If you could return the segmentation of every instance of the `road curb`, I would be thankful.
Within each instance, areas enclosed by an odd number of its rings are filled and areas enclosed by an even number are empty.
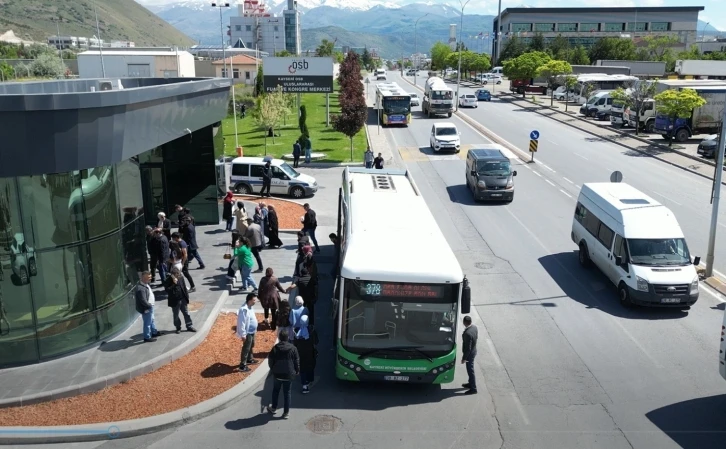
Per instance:
[[[113,374],[72,386],[17,398],[13,398],[0,400],[0,408],[4,408],[31,405],[98,391],[110,386],[124,382],[156,370],[189,353],[203,341],[209,333],[216,319],[229,294],[228,291],[224,291],[219,297],[209,316],[214,318],[207,320],[201,328],[191,337],[180,344],[170,351],[140,364]],[[4,428],[0,428],[0,445],[4,438]]]
[[[458,106],[455,112],[454,110],[454,114],[476,130],[483,134],[492,141],[505,147],[511,151],[522,161],[529,164],[531,160],[531,155],[527,153],[515,146],[507,142],[503,139],[492,132],[475,120],[467,115],[460,112]],[[425,91],[407,79],[404,78],[404,80],[420,91],[424,92]]]
[[[704,281],[707,285],[715,290],[722,295],[726,297],[726,283],[720,279],[715,276],[711,276],[713,277],[706,278]]]
[[[255,391],[255,387],[266,378],[269,372],[269,367],[266,363],[262,363],[248,377],[232,388],[214,397],[195,405],[160,415],[131,420],[83,425],[38,427],[0,427],[0,445],[25,444],[45,444],[100,441],[126,438],[153,433],[191,423],[229,407],[251,392]]]

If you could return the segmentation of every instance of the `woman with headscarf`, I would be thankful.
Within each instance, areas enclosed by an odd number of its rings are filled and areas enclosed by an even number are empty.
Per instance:
[[[262,228],[264,224],[264,220],[261,209],[258,205],[257,207],[256,205],[255,210],[253,217],[253,222],[257,224]]]
[[[234,201],[233,196],[233,192],[229,191],[224,199],[223,208],[223,213],[222,217],[226,222],[226,231],[232,231],[232,226],[234,218],[232,211]]]
[[[304,257],[300,264],[295,282],[297,289],[297,295],[302,297],[309,311],[309,323],[314,326],[314,313],[317,296],[317,267],[312,256],[312,247],[307,245],[304,249]]]
[[[267,219],[268,223],[268,227],[269,247],[274,248],[280,248],[283,244],[279,237],[279,223],[277,214],[275,209],[273,205],[268,205],[268,215]]]
[[[267,267],[265,275],[259,282],[259,298],[264,310],[264,323],[270,326],[271,330],[275,330],[277,326],[277,311],[279,307],[280,297],[280,293],[287,293],[289,289],[284,289],[275,275],[274,277],[274,269]],[[271,321],[268,320],[271,313]]]
[[[289,319],[290,325],[292,329],[292,335],[295,335],[300,329],[301,323],[301,319],[303,315],[309,315],[309,311],[305,304],[304,299],[300,296],[296,296],[292,305],[290,312]]]
[[[247,222],[247,218],[248,218],[244,204],[242,201],[238,201],[236,205],[236,209],[234,210],[233,214],[236,219],[236,230],[232,232],[232,246],[234,247],[236,241],[240,236],[244,236],[246,232],[248,227]]]
[[[316,363],[317,354],[316,345],[317,344],[315,331],[309,325],[307,315],[303,315],[300,319],[298,331],[295,334],[294,344],[298,350],[300,362],[300,375],[302,386],[302,393],[306,394],[310,392],[311,385],[314,380],[314,374]]]

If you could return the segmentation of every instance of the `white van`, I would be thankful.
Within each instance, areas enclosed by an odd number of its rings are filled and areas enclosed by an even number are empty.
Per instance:
[[[385,69],[376,69],[374,73],[374,76],[376,80],[387,80],[386,72]]]
[[[274,159],[268,156],[263,158],[259,157],[239,157],[232,160],[230,183],[231,188],[237,193],[244,194],[259,193],[262,187],[264,165],[267,161],[271,162],[272,171],[271,194],[289,195],[295,198],[301,198],[314,195],[318,189],[317,181],[312,177],[298,172],[282,159]]]
[[[444,150],[450,150],[460,153],[460,133],[454,123],[450,122],[439,122],[432,125],[430,136],[430,147],[436,152]]]
[[[695,268],[700,262],[699,256],[692,261],[684,235],[673,213],[666,207],[629,185],[622,183],[587,183],[582,186],[575,212],[571,234],[572,241],[579,246],[579,262],[584,268],[594,264],[617,286],[619,299],[624,306],[634,305],[684,307],[693,305],[699,297],[699,279]]]
[[[499,75],[503,75],[503,68],[502,66],[498,66],[493,68],[492,68],[489,73]]]
[[[588,98],[587,102],[580,107],[580,113],[588,117],[596,117],[599,112],[608,111],[612,108],[613,100],[610,95],[611,91],[599,91]]]

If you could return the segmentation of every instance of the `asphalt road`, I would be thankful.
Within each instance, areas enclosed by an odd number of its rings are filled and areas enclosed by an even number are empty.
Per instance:
[[[538,162],[533,168],[540,175],[554,183],[566,194],[576,198],[581,184],[585,182],[607,182],[612,172],[617,170],[623,173],[624,181],[649,195],[672,210],[678,219],[686,237],[692,256],[700,256],[705,263],[710,223],[712,182],[703,178],[634,151],[629,150],[540,115],[522,110],[519,106],[495,98],[490,102],[481,102],[477,109],[460,109],[465,113],[510,143],[521,149],[528,149],[530,130],[537,130],[540,134],[538,151],[535,158]],[[726,277],[726,205],[722,204],[720,208],[717,240],[714,267]],[[462,93],[472,93],[475,89],[461,88]],[[721,197],[726,197],[726,188],[721,186]],[[419,85],[424,85],[419,77]],[[402,83],[408,84],[399,78]]]
[[[538,448],[566,449],[671,448],[702,449],[723,447],[726,418],[726,382],[718,375],[718,349],[723,303],[706,293],[690,311],[638,309],[626,310],[619,306],[614,288],[597,270],[583,270],[577,262],[576,248],[569,238],[577,179],[542,151],[549,170],[515,161],[517,172],[515,201],[509,205],[475,204],[464,184],[464,161],[456,155],[428,155],[428,137],[432,120],[418,117],[408,128],[386,128],[382,130],[401,153],[394,159],[409,168],[470,281],[475,305],[473,316],[480,332],[478,364],[479,395],[463,397],[457,385],[465,381],[463,369],[458,368],[455,383],[440,387],[351,385],[338,383],[332,374],[331,328],[324,305],[317,308],[321,343],[317,385],[308,397],[294,391],[291,420],[281,421],[260,413],[271,387],[267,383],[227,410],[176,430],[132,439],[63,447],[116,449],[129,448],[176,449],[180,447],[234,448],[239,447],[316,449],[320,447],[361,448]],[[310,203],[317,210],[321,237],[333,230],[340,168],[308,170],[323,188]],[[328,415],[340,419],[340,429],[323,436],[310,431]],[[465,146],[488,142],[454,116]],[[503,120],[500,130],[518,122]],[[603,170],[597,179],[607,180],[609,172]],[[622,168],[627,181],[631,167]],[[560,178],[568,174],[573,186]],[[533,123],[528,116],[525,120],[526,129]],[[327,278],[321,291],[331,287]],[[551,132],[542,126],[543,138]],[[588,171],[579,175],[588,180]]]

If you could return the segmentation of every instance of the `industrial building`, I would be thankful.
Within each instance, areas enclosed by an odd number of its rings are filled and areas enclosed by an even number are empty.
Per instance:
[[[297,0],[287,0],[287,9],[283,11],[282,16],[275,16],[269,12],[263,0],[246,0],[238,6],[239,15],[230,17],[229,37],[231,42],[242,41],[247,48],[254,49],[274,55],[279,52],[285,50],[294,55],[300,54],[301,48],[300,13],[297,8]]]
[[[187,78],[196,76],[194,56],[188,52],[166,47],[160,48],[136,48],[132,49],[116,48],[109,48],[101,50],[90,50],[77,55],[79,78]]]
[[[579,45],[589,48],[602,38],[613,37],[633,39],[637,46],[646,36],[674,36],[679,40],[681,48],[687,48],[697,41],[698,13],[706,8],[699,6],[684,6],[682,7],[617,7],[555,8],[508,8],[501,12],[501,25],[496,17],[493,24],[493,30],[499,30],[502,47],[506,46],[507,39],[516,36],[527,42],[536,34],[541,34],[546,42],[558,36],[566,37],[573,46]],[[499,55],[498,40],[493,41],[492,54]]]
[[[133,292],[141,271],[148,269],[144,226],[157,223],[157,213],[162,210],[175,221],[174,204],[190,208],[198,224],[219,224],[222,175],[217,162],[225,150],[221,121],[226,116],[231,81],[227,79],[185,79],[127,78],[50,81],[0,84],[0,138],[4,144],[0,147],[0,350],[0,367],[27,364],[53,359],[91,347],[124,331],[138,317]]]

